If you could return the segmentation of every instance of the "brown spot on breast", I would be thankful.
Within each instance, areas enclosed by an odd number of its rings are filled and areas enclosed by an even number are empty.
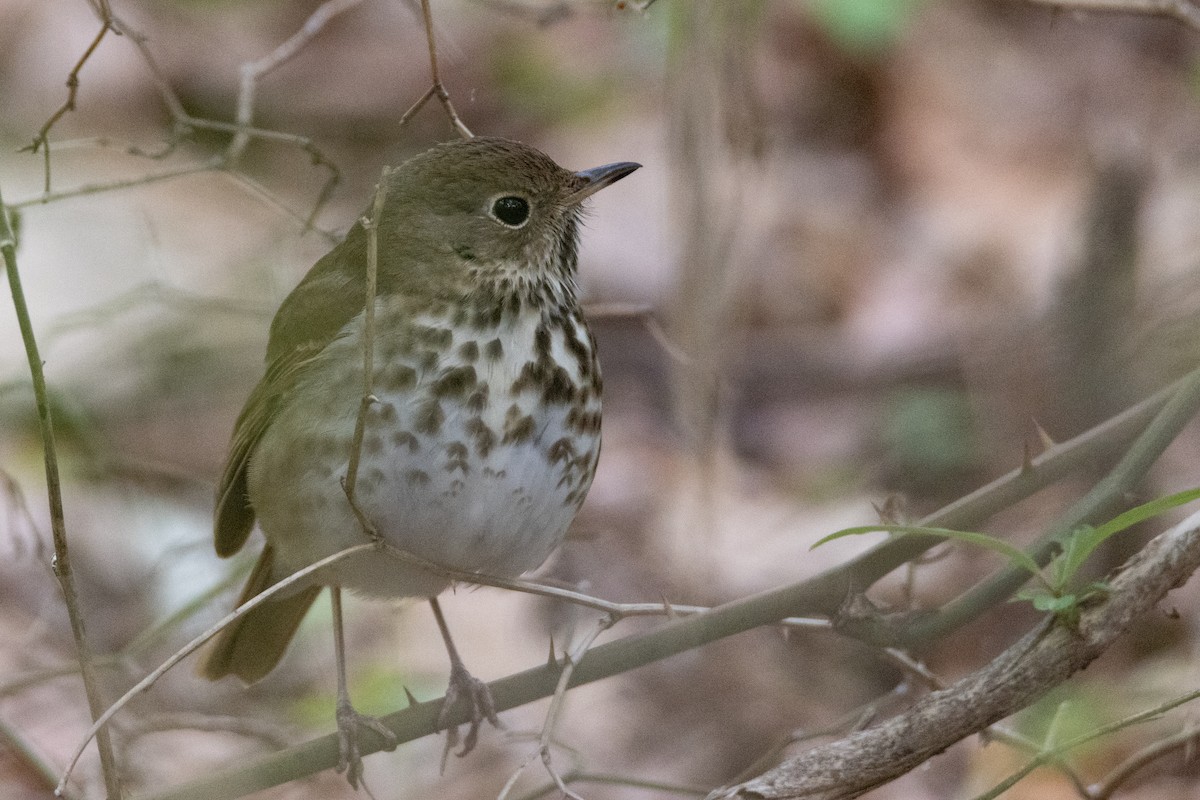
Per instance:
[[[376,467],[359,474],[358,478],[359,484],[358,488],[369,491],[374,489],[381,485],[385,477],[383,471]]]
[[[475,391],[468,397],[466,405],[468,410],[474,413],[481,413],[488,406],[488,400],[489,388],[487,383],[478,383]]]
[[[447,458],[447,462],[446,467],[447,471],[452,472],[457,469],[465,475],[469,472],[468,457],[468,450],[465,444],[461,442],[453,442],[446,446]]]
[[[433,435],[439,432],[445,416],[440,404],[436,399],[431,398],[421,403],[417,410],[415,420],[415,428],[417,432]]]
[[[484,351],[487,358],[494,361],[499,360],[503,355],[503,346],[500,338],[494,338],[485,345]]]
[[[379,351],[380,361],[387,362],[395,361],[412,353],[414,345],[411,335],[405,334],[390,334],[383,337]]]
[[[467,432],[472,438],[478,455],[487,458],[495,442],[495,434],[480,417],[473,417],[467,421],[465,427]]]
[[[506,414],[504,432],[502,444],[520,443],[532,439],[535,429],[535,423],[533,417],[527,414],[523,414],[519,406],[513,403]]]
[[[475,367],[468,365],[444,369],[432,385],[433,394],[438,397],[461,397],[473,388],[477,381]]]
[[[423,371],[428,372],[436,368],[441,358],[441,352],[433,350],[427,350],[422,352],[419,358],[419,366]]]
[[[459,355],[462,360],[469,363],[475,362],[479,356],[479,344],[475,341],[468,341],[459,346]]]
[[[547,451],[547,457],[551,464],[561,461],[568,461],[574,457],[574,446],[571,437],[562,437],[550,445]]]
[[[517,378],[510,387],[510,393],[516,394],[535,385],[540,374],[540,368],[538,364],[534,362],[526,362],[523,366]]]
[[[542,402],[548,405],[569,403],[576,398],[576,387],[566,370],[560,366],[556,366],[546,372],[542,388]]]
[[[326,459],[338,459],[347,457],[348,447],[348,442],[341,438],[333,436],[325,436],[317,440],[316,445],[316,451],[319,458]]]
[[[550,358],[551,346],[551,335],[549,330],[543,323],[537,327],[534,337],[534,351],[539,361],[548,361]]]
[[[401,363],[391,363],[376,372],[375,381],[381,390],[392,392],[397,392],[409,389],[415,386],[417,377],[416,372],[413,368]]]
[[[384,423],[391,423],[395,422],[397,415],[394,404],[387,402],[380,402],[371,407],[377,415],[380,421]]]
[[[486,304],[476,307],[473,323],[474,327],[480,330],[497,327],[502,320],[503,312],[503,306],[497,302],[490,304]]]
[[[404,472],[404,476],[409,485],[414,486],[424,486],[430,483],[430,476],[423,470],[412,468],[414,469],[408,469]]]
[[[417,341],[429,347],[444,350],[448,349],[451,345],[453,340],[453,334],[452,330],[445,328],[426,326],[417,326],[414,331]]]
[[[420,447],[419,441],[413,433],[401,430],[393,433],[391,439],[394,446],[398,448],[407,447],[410,454],[416,453]]]
[[[591,435],[599,432],[601,425],[601,414],[599,409],[591,410],[586,410],[578,406],[574,406],[568,412],[564,422],[568,428],[577,432]]]

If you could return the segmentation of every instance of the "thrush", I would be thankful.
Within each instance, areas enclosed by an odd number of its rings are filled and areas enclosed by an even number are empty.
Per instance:
[[[368,334],[366,309],[369,232],[361,219],[284,300],[271,325],[264,373],[237,420],[216,497],[215,550],[224,558],[243,548],[256,521],[267,539],[238,605],[302,568],[372,538],[428,562],[458,571],[510,578],[541,565],[564,536],[593,481],[601,442],[601,378],[595,343],[579,304],[576,272],[582,201],[640,167],[628,161],[572,173],[532,147],[494,137],[442,143],[387,172],[375,233],[377,248],[374,317]],[[461,696],[473,707],[468,750],[484,718],[496,719],[487,688],[463,668],[435,597],[451,584],[446,576],[370,551],[335,563],[246,614],[220,633],[207,652],[200,673],[213,680],[232,674],[251,684],[275,668],[311,604],[325,585],[333,590],[336,632],[340,632],[340,589],[378,598],[429,597],[452,662],[445,711]],[[390,731],[354,710],[345,688],[340,640],[338,722],[343,768],[354,785],[362,774],[357,735],[365,725],[393,744]],[[363,402],[364,341],[371,336],[373,396],[364,411],[361,440],[354,434]],[[357,472],[351,494],[343,486],[356,448]]]

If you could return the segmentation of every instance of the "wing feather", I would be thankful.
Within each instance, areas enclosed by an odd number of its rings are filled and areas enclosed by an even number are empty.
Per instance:
[[[251,393],[235,424],[229,454],[217,489],[214,519],[214,542],[217,555],[226,557],[235,553],[244,545],[254,525],[255,511],[248,495],[247,472],[257,446],[295,382],[313,360],[363,308],[365,296],[365,238],[360,224],[356,224],[343,242],[318,261],[282,304],[272,323],[267,352],[267,369],[263,378]]]

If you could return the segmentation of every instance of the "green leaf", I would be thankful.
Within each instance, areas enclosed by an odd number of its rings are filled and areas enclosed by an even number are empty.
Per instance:
[[[903,534],[929,535],[962,542],[982,547],[1001,554],[1015,564],[1025,569],[1035,576],[1040,578],[1040,567],[1031,557],[1019,549],[1000,539],[985,534],[941,528],[897,525],[869,525],[843,529],[823,537],[811,547],[815,548],[836,539],[873,532],[887,532]]]
[[[1030,598],[1034,608],[1040,611],[1058,614],[1068,611],[1074,608],[1078,605],[1077,597],[1073,594],[1066,594],[1061,596],[1057,596],[1047,593]]]
[[[1063,553],[1054,569],[1054,583],[1060,588],[1074,576],[1082,565],[1098,546],[1112,536],[1141,522],[1200,498],[1200,487],[1156,499],[1128,510],[1100,526],[1078,526],[1063,540]]]

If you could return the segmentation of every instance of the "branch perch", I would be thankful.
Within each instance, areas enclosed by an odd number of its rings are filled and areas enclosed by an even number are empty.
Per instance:
[[[1112,579],[1110,594],[1082,614],[1077,629],[1042,624],[1011,646],[993,662],[944,690],[927,695],[909,710],[874,727],[811,750],[750,781],[709,795],[710,800],[841,800],[856,797],[907,772],[961,740],[1018,711],[1092,662],[1138,618],[1151,610],[1169,591],[1183,584],[1200,565],[1200,512],[1152,540]]]

